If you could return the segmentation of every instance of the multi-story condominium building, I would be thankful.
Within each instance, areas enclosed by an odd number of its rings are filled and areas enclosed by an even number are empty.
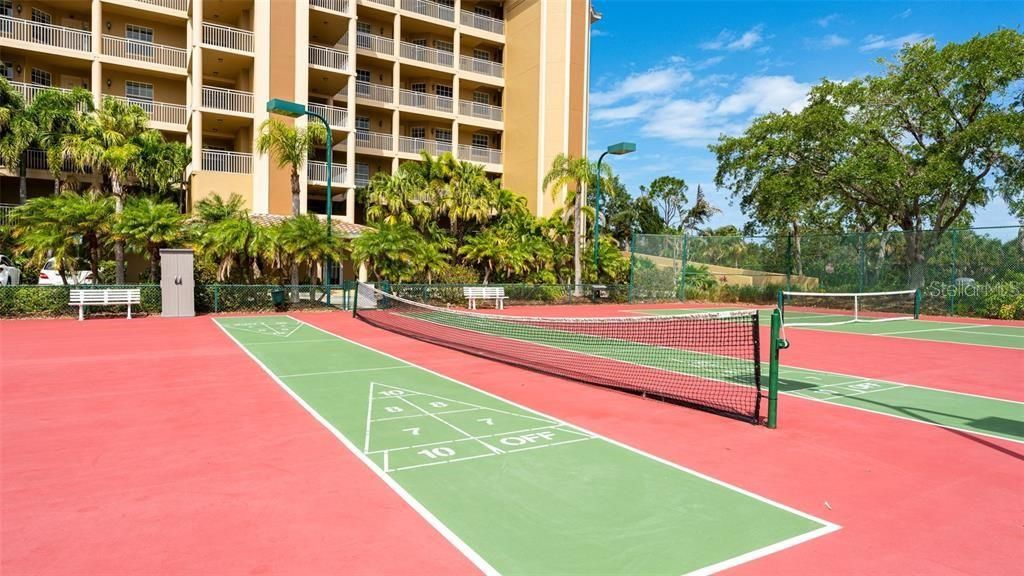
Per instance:
[[[137,103],[150,113],[152,127],[191,147],[190,204],[210,194],[240,193],[255,214],[288,214],[291,210],[289,174],[271,158],[253,151],[269,98],[301,102],[329,119],[334,143],[334,169],[328,175],[323,148],[312,153],[301,177],[303,209],[321,214],[326,210],[326,179],[332,178],[334,213],[350,223],[360,217],[355,192],[376,173],[394,171],[401,162],[417,160],[422,149],[433,154],[451,152],[459,159],[479,163],[505,186],[526,196],[535,214],[549,214],[556,202],[540,188],[545,171],[557,153],[584,154],[586,145],[589,29],[594,14],[587,0],[127,0],[0,0],[0,59],[3,73],[29,101],[43,88],[85,87],[97,101],[109,96]],[[52,192],[52,181],[40,151],[28,155],[31,196]],[[0,166],[1,202],[17,201],[16,176]]]

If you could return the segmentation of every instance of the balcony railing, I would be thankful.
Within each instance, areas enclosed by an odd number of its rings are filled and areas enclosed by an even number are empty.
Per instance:
[[[187,124],[187,110],[186,106],[182,105],[150,101],[141,99],[118,96],[110,96],[117,99],[140,107],[148,113],[151,122],[158,122],[183,126]]]
[[[462,25],[502,35],[504,34],[504,21],[499,19],[477,14],[471,11],[461,10],[460,21]]]
[[[35,170],[45,170],[49,171],[49,166],[46,151],[38,149],[30,149],[25,151],[25,168]],[[80,169],[69,156],[65,156],[62,162],[61,171],[69,173],[79,173],[92,174],[92,168],[87,165]]]
[[[454,67],[454,53],[435,49],[403,41],[401,44],[401,57],[445,67]]]
[[[181,11],[187,11],[188,4],[188,0],[133,0],[136,2],[142,3],[169,9]]]
[[[409,90],[401,90],[400,95],[400,104],[404,106],[410,106],[430,110],[449,113],[453,112],[453,99]]]
[[[502,154],[501,150],[484,147],[467,145],[460,145],[458,148],[458,156],[460,160],[468,160],[474,162],[492,164],[502,164]]]
[[[253,53],[253,33],[249,31],[221,25],[204,22],[202,26],[202,39],[203,43],[210,45],[249,53]]]
[[[473,117],[497,121],[502,121],[503,115],[503,109],[497,106],[465,100],[460,100],[459,106],[460,110],[460,114]]]
[[[403,10],[449,22],[455,22],[455,12],[453,8],[439,3],[426,0],[402,0],[401,7]]]
[[[307,178],[310,183],[319,184],[327,184],[327,169],[326,162],[310,160],[307,163]],[[333,161],[331,169],[332,177],[331,181],[332,185],[342,185],[346,184],[347,174],[347,166]]]
[[[391,134],[365,131],[357,131],[355,135],[356,149],[363,149],[385,151],[393,151],[393,138]]]
[[[395,7],[395,0],[364,0],[374,4],[378,4],[391,7]]]
[[[348,71],[349,59],[348,53],[337,49],[316,45],[309,45],[309,64],[343,72]]]
[[[399,152],[417,154],[424,150],[435,156],[443,153],[452,151],[452,144],[448,142],[406,137],[399,137]]]
[[[53,47],[88,52],[92,50],[90,32],[56,25],[40,23],[8,16],[0,16],[0,38],[5,38]]]
[[[377,54],[394,55],[394,40],[390,38],[362,32],[358,32],[356,38],[356,43],[357,49],[366,50]]]
[[[203,149],[202,154],[202,169],[206,171],[212,171],[248,174],[252,172],[252,157],[251,153]]]
[[[159,64],[182,69],[187,68],[187,50],[180,48],[131,40],[117,36],[103,35],[103,54],[139,62]]]
[[[389,104],[394,102],[393,87],[361,81],[357,81],[355,84],[356,97]]]
[[[348,0],[310,0],[310,5],[326,9],[335,12],[346,14],[348,13],[349,4]]]
[[[17,204],[12,204],[4,203],[0,205],[0,226],[10,225],[14,218],[11,214],[19,205]],[[356,174],[357,187],[359,181],[360,175]],[[368,175],[367,180],[368,182]]]
[[[253,93],[229,89],[203,86],[202,91],[202,105],[207,108],[211,108],[246,113],[253,113]]]
[[[331,127],[347,129],[348,125],[348,110],[345,108],[336,107],[328,105],[315,103],[311,103],[306,107],[310,110],[326,118]]]
[[[13,87],[21,93],[23,101],[26,106],[32,102],[39,93],[49,90],[54,90],[62,92],[71,92],[70,89],[32,84],[20,82],[9,82]]]
[[[472,57],[460,55],[460,70],[501,78],[503,77],[503,65],[499,63]]]

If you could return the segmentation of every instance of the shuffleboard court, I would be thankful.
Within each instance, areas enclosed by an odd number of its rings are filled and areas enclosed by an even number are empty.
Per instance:
[[[487,573],[523,574],[562,573],[645,574],[709,573],[763,556],[836,530],[835,525],[550,417],[287,317],[217,318],[218,325],[284,388],[450,541]]]
[[[1015,349],[1024,349],[1024,327],[1000,325],[908,319],[883,322],[868,322],[833,325],[808,326],[804,325],[788,329],[795,330],[818,330],[874,336],[884,336],[897,338],[987,346]],[[735,308],[725,307],[721,308],[699,308],[630,310],[630,312],[651,315],[670,315],[731,310]],[[804,311],[787,311],[786,320],[792,322],[825,322],[842,318],[820,313]],[[771,310],[761,309],[762,324],[768,319]]]

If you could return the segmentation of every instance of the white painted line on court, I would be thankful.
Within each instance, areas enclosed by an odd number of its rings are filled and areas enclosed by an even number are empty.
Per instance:
[[[978,325],[969,324],[965,325],[950,327],[945,327],[927,328],[911,330],[905,330],[889,332],[884,332],[872,333],[875,335],[895,335],[916,333],[938,331],[955,331],[973,329],[991,326],[989,325]]]
[[[547,417],[551,420],[562,423],[616,446],[693,476],[819,524],[821,527],[796,537],[761,548],[714,565],[719,567],[715,570],[706,571],[709,567],[703,568],[693,574],[710,574],[716,571],[741,564],[825,535],[840,529],[839,525],[713,477],[594,432],[583,427],[570,424],[560,419]],[[422,366],[333,333],[314,325],[295,319],[315,329],[356,346],[411,365],[445,380],[465,387],[528,412],[542,416],[547,416],[540,412]],[[368,461],[368,457],[361,455]]]
[[[415,418],[422,418],[425,416],[421,414],[415,414],[413,415],[401,416],[373,419],[372,422],[379,422]],[[440,412],[435,413],[437,414],[448,414],[473,411],[481,410],[481,408],[472,407],[472,408],[463,409]],[[422,396],[425,394],[409,394],[412,396]]]
[[[419,406],[405,399],[404,396],[398,396],[397,399],[401,400],[426,415],[437,420],[442,423],[448,426],[468,439],[475,439],[473,435],[468,432],[436,415],[431,413]],[[482,440],[477,440],[479,443],[492,452],[496,454],[501,454],[502,450]],[[371,390],[373,385],[382,385],[375,383],[371,383]]]
[[[353,369],[317,372],[304,373],[285,375],[279,376],[282,378],[293,378],[326,375],[365,372],[390,370],[401,369],[407,369],[411,367],[407,366],[399,365],[397,366],[392,366],[372,368]]]
[[[521,434],[530,432],[560,428],[564,427],[566,424],[556,424],[554,425],[523,429],[485,435],[478,435],[470,437],[419,444],[383,449],[373,450],[366,453],[373,454],[387,452],[394,452],[424,447],[486,439],[516,434]],[[580,433],[570,430],[562,430],[568,432],[576,434]],[[511,452],[515,450],[506,450],[506,452]]]

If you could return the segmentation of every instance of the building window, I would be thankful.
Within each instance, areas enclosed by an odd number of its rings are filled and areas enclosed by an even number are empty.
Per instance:
[[[454,52],[454,46],[452,42],[441,40],[434,40],[434,47],[438,50],[450,53]]]
[[[476,133],[472,135],[472,145],[475,147],[480,147],[485,148],[489,147],[490,143],[490,139],[488,134],[482,133]]]
[[[365,34],[372,34],[372,27],[370,23],[361,21],[357,21],[357,32]]]
[[[32,21],[35,22],[45,24],[52,24],[52,16],[48,13],[33,7],[32,12]]]
[[[486,50],[474,49],[473,54],[474,58],[487,61],[491,61],[492,57],[490,52]]]
[[[128,57],[137,57],[152,58],[154,53],[153,40],[154,42],[154,32],[152,28],[144,27],[126,23],[127,53]]]
[[[474,7],[474,13],[481,16],[489,17],[493,16],[491,10],[484,6],[478,5]]]
[[[2,76],[9,81],[14,81],[14,68],[12,62],[2,62]]]
[[[452,131],[449,129],[436,129],[434,132],[435,140],[442,142],[451,143],[452,139]]]
[[[410,43],[420,47],[426,47],[427,45],[427,39],[423,38],[421,39],[414,39],[410,41]]]
[[[435,95],[439,97],[449,98],[453,98],[453,90],[451,86],[436,84],[438,85],[434,85],[435,91]]]
[[[421,93],[427,93],[427,84],[423,82],[411,83],[411,91]]]
[[[13,17],[13,0],[0,0],[0,16],[4,16]]]
[[[411,127],[410,130],[410,137],[414,139],[421,139],[419,140],[425,139],[425,128],[421,127]]]
[[[486,92],[474,91],[473,94],[473,102],[481,104],[490,104],[490,94]]]
[[[32,84],[44,86],[52,86],[52,77],[50,72],[41,69],[33,68],[31,71],[30,79]]]
[[[362,132],[366,132],[370,131],[370,117],[356,117],[355,123],[355,127],[357,131]]]
[[[357,69],[356,74],[356,80],[360,82],[370,82],[370,70],[363,70]]]
[[[140,100],[149,102],[153,102],[154,92],[153,86],[152,84],[133,81],[126,81],[125,90],[125,94],[127,98],[135,100]]]

